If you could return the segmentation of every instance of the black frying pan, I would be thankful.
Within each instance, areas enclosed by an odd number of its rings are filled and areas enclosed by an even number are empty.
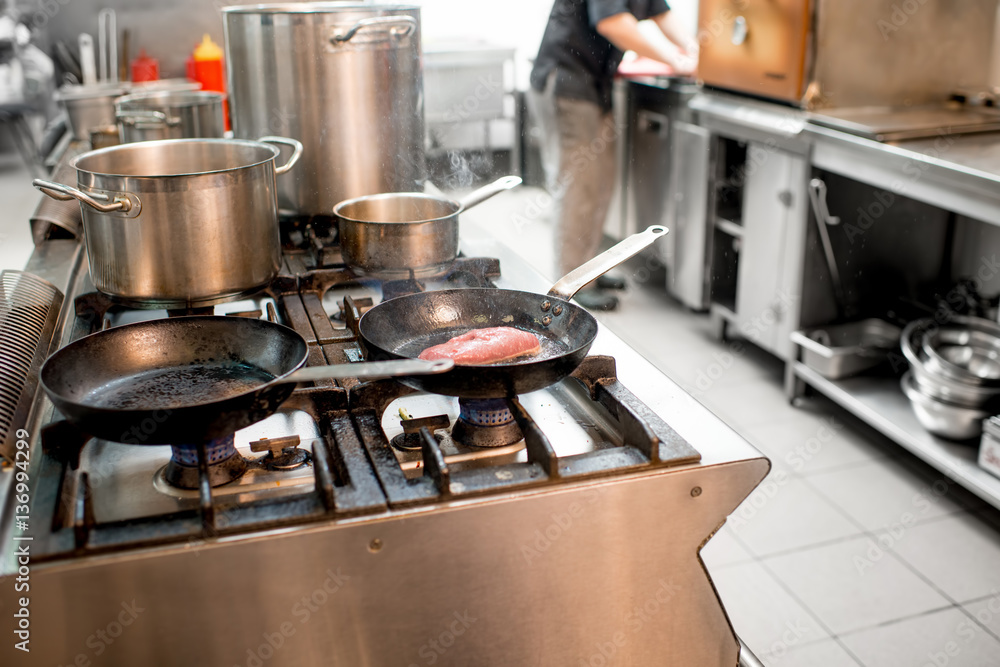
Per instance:
[[[348,364],[300,369],[308,354],[306,341],[294,330],[266,321],[234,317],[197,316],[157,320],[121,326],[83,337],[50,356],[40,370],[41,385],[60,412],[84,432],[110,441],[134,444],[191,444],[225,436],[272,415],[290,395],[297,382],[350,377],[392,377],[401,373],[444,372],[454,366],[449,359],[442,364]]]
[[[569,376],[585,358],[597,334],[599,324],[591,314],[568,300],[582,287],[650,245],[655,239],[667,233],[666,227],[653,226],[624,240],[559,280],[546,295],[504,289],[456,289],[420,293],[396,298],[374,306],[359,321],[360,332],[369,360],[392,359],[416,359],[423,350],[478,328],[510,326],[534,333],[541,341],[541,352],[535,356],[489,365],[458,365],[445,374],[399,378],[404,384],[427,392],[469,398],[498,398],[526,393],[544,388]]]

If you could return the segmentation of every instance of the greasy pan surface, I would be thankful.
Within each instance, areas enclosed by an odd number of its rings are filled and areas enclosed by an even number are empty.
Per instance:
[[[416,358],[425,349],[477,328],[509,326],[532,332],[540,338],[542,350],[537,355],[484,366],[457,366],[449,372],[432,376],[408,377],[399,381],[412,387],[434,393],[471,398],[498,398],[536,391],[559,381],[573,372],[585,357],[597,334],[598,323],[585,309],[560,299],[528,292],[488,289],[459,289],[420,293],[396,298],[373,307],[360,320],[360,332],[370,360]],[[549,316],[553,320],[547,326],[542,320]],[[549,304],[547,311],[541,306]]]
[[[265,321],[235,317],[198,316],[164,319],[121,326],[87,336],[57,351],[44,364],[40,373],[41,385],[60,412],[83,431],[103,439],[132,444],[161,444],[194,443],[221,437],[270,416],[294,389],[295,384],[270,384],[272,380],[287,375],[304,364],[307,354],[306,342],[292,329]]]

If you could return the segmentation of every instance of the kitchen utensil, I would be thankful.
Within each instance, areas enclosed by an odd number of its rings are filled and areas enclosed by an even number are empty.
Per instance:
[[[902,390],[909,400],[919,422],[926,430],[936,435],[953,440],[965,440],[977,437],[982,433],[982,421],[992,415],[992,411],[966,407],[948,403],[926,395],[914,381],[912,373],[908,371],[901,380]]]
[[[98,66],[100,82],[118,83],[118,57],[116,11],[109,8],[103,8],[98,15],[98,38],[99,60]]]
[[[222,93],[207,91],[160,91],[125,95],[117,100],[115,106],[122,143],[167,139],[198,138],[221,138],[224,134],[223,104],[225,97]]]
[[[927,357],[927,369],[958,381],[978,385],[1000,385],[1000,325],[985,319],[966,317],[956,317],[946,325],[928,330],[921,339],[923,354]]]
[[[926,357],[923,352],[921,342],[925,332],[936,327],[935,322],[929,318],[913,321],[905,327],[901,339],[901,347],[910,366],[914,384],[919,387],[924,394],[944,402],[975,409],[996,406],[1000,401],[1000,386],[984,386],[962,381],[943,375],[928,367]]]
[[[83,74],[81,70],[80,60],[73,52],[67,42],[60,40],[56,40],[54,47],[54,56],[65,76],[72,78],[74,83],[81,83],[83,80]],[[96,71],[94,75],[96,81]]]
[[[118,73],[119,80],[124,81],[129,81],[129,71],[131,40],[131,32],[127,29],[122,30],[122,47],[119,60]]]
[[[453,262],[458,253],[459,237],[459,214],[503,191],[519,185],[522,181],[517,176],[506,176],[457,201],[421,193],[389,193],[364,196],[339,203],[333,210],[339,225],[341,250],[345,263],[360,272],[385,277],[418,277],[439,272]]]
[[[880,319],[872,318],[864,320],[804,331],[796,331],[791,334],[791,340],[802,349],[802,362],[828,379],[840,379],[854,375],[874,367],[886,360],[888,351],[894,349],[899,344],[901,329]]]
[[[77,188],[38,179],[33,185],[55,199],[77,198],[81,203],[91,276],[96,288],[116,301],[142,308],[177,308],[210,305],[256,291],[274,278],[280,266],[280,247],[274,177],[292,168],[303,150],[298,141],[279,137],[264,137],[259,141],[216,139],[187,139],[131,143],[86,153],[70,160],[77,172]],[[272,144],[292,145],[293,155],[282,167],[274,164],[280,150]]]
[[[81,81],[83,85],[92,85],[97,83],[96,61],[92,36],[85,33],[79,35],[78,41],[80,52],[80,65],[82,77]]]
[[[409,386],[433,393],[470,398],[497,398],[527,393],[547,387],[570,375],[583,360],[597,335],[597,320],[583,308],[568,301],[579,289],[650,245],[668,231],[662,226],[651,226],[644,231],[633,235],[563,277],[544,295],[513,290],[484,288],[456,289],[425,292],[398,297],[378,304],[363,315],[359,323],[360,335],[369,360],[416,358],[423,350],[474,329],[501,326],[516,327],[536,334],[541,342],[541,351],[535,356],[492,365],[460,365],[444,375],[406,378],[400,380]]]
[[[421,191],[424,177],[424,115],[419,6],[320,2],[223,7],[229,97],[234,136],[249,138],[271,133],[294,137],[310,147],[302,169],[278,180],[280,206],[305,215],[330,215],[335,205],[347,199],[376,193]]]
[[[65,84],[56,91],[55,99],[63,105],[66,110],[70,127],[75,139],[88,142],[91,129],[116,125],[114,100],[126,92],[126,88],[118,84],[97,83],[90,85],[79,85]]]
[[[156,431],[143,441],[150,444],[192,444],[191,437],[201,437],[206,441],[227,435],[272,415],[291,394],[297,383],[349,377],[394,377],[410,374],[447,372],[453,365],[452,360],[364,363],[302,368],[308,356],[308,343],[294,330],[268,321],[236,317],[194,316],[147,321],[116,327],[81,338],[56,352],[44,362],[39,375],[42,386],[61,413],[86,433],[115,442],[133,442],[130,431],[147,423],[156,424]]]

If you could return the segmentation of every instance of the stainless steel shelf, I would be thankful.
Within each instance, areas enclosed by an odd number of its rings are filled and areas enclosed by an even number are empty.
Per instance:
[[[948,477],[995,507],[1000,508],[1000,480],[977,465],[977,449],[975,445],[956,443],[931,435],[919,424],[896,379],[880,377],[859,376],[837,381],[828,380],[800,362],[793,362],[792,369],[795,375],[817,391],[828,397]]]

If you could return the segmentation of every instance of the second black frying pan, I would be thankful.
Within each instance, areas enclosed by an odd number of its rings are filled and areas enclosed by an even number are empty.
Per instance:
[[[558,281],[547,295],[505,289],[456,289],[420,293],[396,298],[374,306],[359,320],[360,333],[369,359],[416,359],[423,350],[474,329],[503,326],[515,327],[535,334],[540,339],[541,351],[536,355],[491,365],[458,365],[444,374],[399,378],[404,384],[427,392],[467,398],[499,398],[532,392],[556,383],[571,374],[586,356],[597,334],[598,324],[590,312],[568,301],[579,289],[650,245],[667,231],[665,227],[653,226],[624,240]]]
[[[266,321],[234,317],[197,316],[156,320],[120,326],[86,336],[61,349],[47,359],[40,372],[41,385],[60,412],[84,432],[106,440],[130,444],[195,444],[231,434],[273,414],[294,390],[297,382],[350,377],[390,377],[402,373],[445,372],[454,365],[448,359],[442,364],[350,364],[301,368],[308,354],[306,341],[294,330]]]

